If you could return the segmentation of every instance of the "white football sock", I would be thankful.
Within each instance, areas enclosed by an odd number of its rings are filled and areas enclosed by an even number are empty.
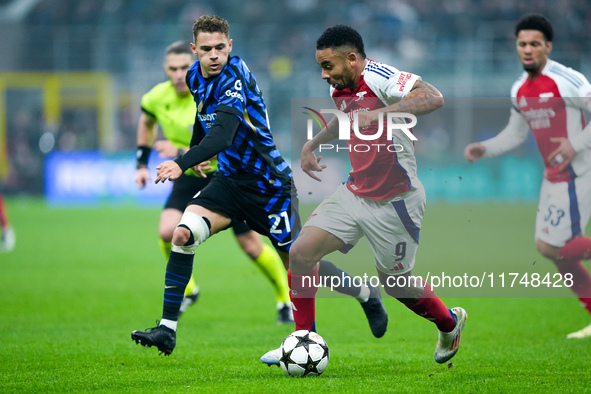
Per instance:
[[[177,327],[177,321],[174,321],[166,319],[162,319],[159,325],[161,326],[165,326],[175,331],[176,333]]]
[[[366,285],[362,285],[361,289],[360,287],[360,292],[357,298],[357,299],[360,303],[364,303],[368,301],[370,296],[370,289]]]

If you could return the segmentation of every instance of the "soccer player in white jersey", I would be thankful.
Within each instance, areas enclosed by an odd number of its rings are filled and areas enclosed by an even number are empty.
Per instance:
[[[512,105],[509,123],[497,136],[486,141],[469,144],[464,153],[467,160],[473,162],[480,158],[496,156],[509,151],[522,143],[531,129],[543,159],[545,168],[536,220],[535,238],[537,248],[541,254],[553,261],[562,275],[572,274],[574,283],[571,289],[580,300],[584,307],[591,313],[591,276],[581,261],[591,258],[591,238],[583,235],[591,213],[591,126],[586,126],[582,110],[591,110],[591,85],[582,74],[552,60],[548,56],[552,49],[553,27],[544,16],[531,14],[520,18],[515,27],[517,51],[525,72],[514,84],[511,91]],[[578,338],[591,337],[591,324],[581,330],[568,334],[567,338]]]
[[[404,133],[396,133],[390,141],[384,132],[379,140],[369,142],[350,131],[349,152],[352,168],[348,182],[340,186],[315,209],[291,247],[288,275],[296,329],[315,330],[315,298],[317,287],[310,284],[318,283],[318,261],[331,252],[349,250],[365,235],[372,250],[379,279],[386,292],[401,302],[416,314],[434,323],[439,331],[439,338],[435,352],[435,361],[442,364],[452,358],[458,351],[460,336],[468,314],[461,308],[448,309],[434,293],[430,285],[422,280],[411,280],[419,238],[420,228],[426,201],[423,186],[417,177],[413,143]],[[363,40],[357,31],[346,25],[337,25],[325,30],[317,41],[316,59],[322,70],[321,76],[330,86],[331,95],[338,109],[349,115],[358,113],[361,134],[375,135],[380,126],[380,113],[401,112],[417,116],[429,113],[442,106],[444,101],[440,92],[417,75],[400,71],[393,67],[368,59],[365,54]],[[314,173],[325,169],[314,152],[319,146],[336,138],[339,134],[338,122],[335,116],[322,131],[304,145],[301,154],[301,168],[313,179],[321,181]],[[358,143],[372,147],[368,150],[353,148]],[[269,360],[272,353],[279,353],[277,348],[267,353]],[[396,144],[396,149],[383,148]]]

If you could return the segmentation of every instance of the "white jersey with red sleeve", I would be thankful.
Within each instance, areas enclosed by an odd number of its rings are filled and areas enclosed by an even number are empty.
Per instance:
[[[412,189],[414,180],[416,180],[416,160],[414,154],[414,144],[401,130],[395,130],[392,134],[392,140],[387,137],[386,114],[384,114],[384,122],[382,132],[378,138],[369,140],[360,138],[351,129],[348,148],[352,167],[347,184],[347,188],[356,195],[376,200],[385,200]],[[417,75],[401,71],[391,66],[368,59],[367,63],[354,90],[349,89],[337,90],[331,87],[331,95],[336,105],[337,109],[348,114],[351,121],[353,113],[379,109],[397,102],[406,96],[412,88],[416,81],[422,79]],[[379,125],[375,123],[360,131],[361,135],[378,135]],[[405,119],[395,119],[399,123],[404,123]]]
[[[513,107],[526,121],[533,133],[545,165],[544,177],[551,182],[567,182],[591,169],[591,151],[588,146],[591,139],[591,130],[585,128],[585,121],[583,110],[590,107],[591,97],[591,85],[581,73],[549,59],[541,74],[531,81],[525,72],[513,85],[511,92]],[[568,167],[561,171],[558,166],[552,167],[548,161],[548,156],[558,147],[558,143],[549,139],[563,137],[568,139],[578,153]]]

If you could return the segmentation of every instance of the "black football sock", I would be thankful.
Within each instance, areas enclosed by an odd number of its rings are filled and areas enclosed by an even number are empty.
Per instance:
[[[353,283],[353,278],[346,272],[335,266],[332,262],[325,260],[320,260],[318,273],[320,278],[320,283],[323,283],[325,287],[330,287],[337,292],[354,297],[358,297],[360,293],[361,288]]]
[[[166,270],[165,279],[163,310],[162,318],[168,320],[177,321],[180,307],[184,297],[185,289],[190,279],[192,272],[194,254],[185,254],[171,251]]]

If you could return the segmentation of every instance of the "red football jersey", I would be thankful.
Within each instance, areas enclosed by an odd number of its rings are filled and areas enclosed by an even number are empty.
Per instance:
[[[591,156],[588,150],[576,156],[570,166],[561,171],[558,166],[553,168],[547,160],[548,156],[557,148],[558,144],[549,140],[554,137],[563,137],[571,140],[576,136],[580,135],[585,125],[585,121],[582,110],[585,104],[586,98],[591,97],[591,86],[585,77],[581,74],[556,62],[549,59],[543,70],[541,75],[531,81],[525,72],[514,84],[511,93],[514,107],[524,118],[532,131],[543,159],[545,167],[544,177],[552,182],[570,181],[575,175],[586,172],[591,164]]]
[[[347,184],[350,191],[359,196],[376,200],[388,199],[411,189],[413,182],[416,178],[416,162],[414,154],[414,143],[400,130],[393,130],[392,139],[388,139],[386,114],[384,114],[384,121],[381,135],[375,139],[363,139],[351,130],[348,145],[350,159],[352,167]],[[357,86],[354,90],[349,89],[337,90],[331,87],[331,94],[338,110],[348,114],[352,124],[353,115],[357,112],[374,110],[385,107],[394,103],[406,96],[420,76],[414,74],[402,72],[391,66],[368,59]],[[369,127],[360,131],[360,135],[369,136],[378,134],[379,125],[375,123]],[[397,119],[397,123],[403,123],[405,119]]]

